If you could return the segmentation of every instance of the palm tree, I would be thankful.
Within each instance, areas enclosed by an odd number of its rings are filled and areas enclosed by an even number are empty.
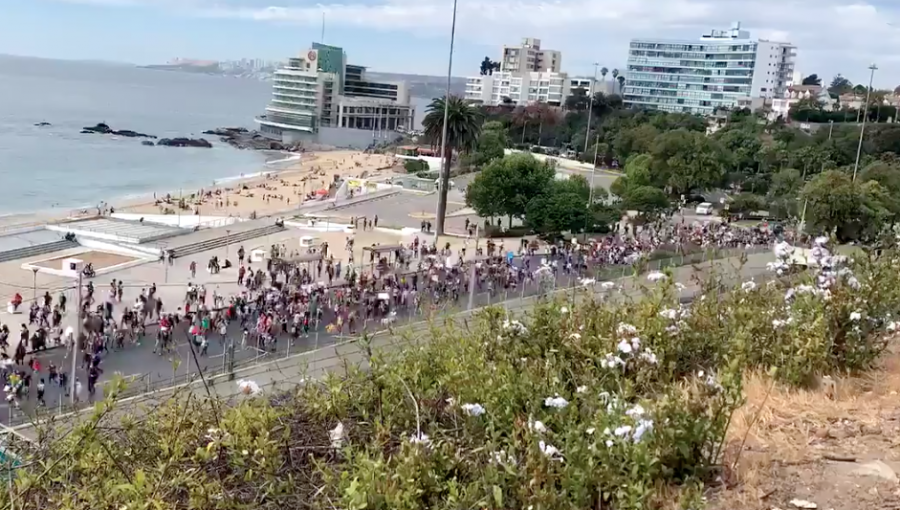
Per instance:
[[[619,70],[617,69],[613,69],[611,73],[611,74],[613,81],[611,93],[614,93],[618,75],[619,75]]]
[[[605,78],[607,75],[609,71],[608,68],[604,67],[602,67],[600,71],[600,73],[605,84]]]
[[[443,137],[445,106],[447,110],[447,135],[442,167],[439,184],[439,199],[435,227],[435,231],[438,236],[443,234],[447,203],[447,196],[449,184],[449,172],[453,151],[467,153],[475,148],[481,130],[482,122],[481,112],[466,102],[460,97],[450,95],[449,99],[441,98],[434,98],[426,108],[426,115],[423,120],[423,125],[426,136],[431,140],[433,146],[439,146]]]
[[[624,95],[624,87],[626,79],[625,76],[621,75],[617,77],[619,84],[620,95]]]

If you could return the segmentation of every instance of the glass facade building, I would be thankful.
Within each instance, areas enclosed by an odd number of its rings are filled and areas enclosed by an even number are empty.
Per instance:
[[[790,84],[797,49],[788,43],[749,39],[749,32],[740,30],[740,24],[735,24],[730,31],[714,31],[694,41],[679,41],[656,39],[637,39],[630,43],[623,99],[630,106],[676,112],[711,114],[718,108],[731,108],[752,98],[773,98],[782,97]]]

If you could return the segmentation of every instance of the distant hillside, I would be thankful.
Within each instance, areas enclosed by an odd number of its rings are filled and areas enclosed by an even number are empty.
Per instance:
[[[443,96],[446,92],[446,77],[410,74],[377,72],[367,71],[366,76],[375,81],[404,81],[409,85],[411,97],[430,98]],[[465,78],[459,77],[451,77],[451,94],[463,96],[465,89]]]
[[[138,67],[149,69],[173,71],[208,74],[222,74],[218,64],[205,65],[187,64],[165,64],[163,65],[154,65],[140,66]]]

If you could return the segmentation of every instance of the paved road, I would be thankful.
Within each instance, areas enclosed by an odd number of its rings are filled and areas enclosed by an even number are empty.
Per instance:
[[[147,339],[140,345],[129,345],[120,351],[113,350],[104,355],[101,365],[104,372],[95,398],[102,398],[102,382],[117,373],[132,381],[128,393],[139,393],[151,388],[187,381],[198,374],[197,363],[204,374],[222,371],[227,363],[225,354],[226,346],[216,335],[212,335],[207,355],[194,358],[183,325],[177,332],[176,348],[172,353],[161,356],[153,353],[156,330],[153,325],[148,328]],[[239,367],[255,361],[263,362],[284,357],[291,354],[320,348],[344,341],[347,337],[326,332],[324,323],[307,338],[301,338],[292,345],[285,337],[280,338],[274,350],[266,352],[250,347],[243,349],[239,346],[240,333],[238,324],[232,324],[227,338],[233,338],[238,345],[234,351],[235,366]],[[0,424],[15,425],[28,421],[36,405],[36,380],[33,380],[29,397],[19,402],[19,407],[11,406],[5,402],[0,403]],[[475,307],[531,296],[549,289],[535,284],[510,294],[502,291],[492,295],[485,293],[476,294]],[[46,377],[46,367],[52,363],[69,373],[71,368],[71,358],[67,359],[65,349],[60,348],[36,354],[42,365],[42,374]],[[68,405],[64,390],[55,385],[48,384],[45,396],[46,407],[58,409]],[[743,277],[751,277],[764,271],[766,263],[772,256],[763,254],[751,256],[752,263],[745,267]],[[82,401],[88,400],[86,375],[78,359],[78,372],[83,389],[80,395]],[[460,296],[459,302],[436,312],[445,313],[454,310],[462,310],[467,306],[468,296]],[[427,319],[425,315],[411,315],[399,314],[395,325]],[[558,287],[577,285],[579,277],[560,275]],[[691,273],[690,268],[681,268],[679,279],[689,286]],[[368,322],[368,330],[373,332],[384,327],[381,323]],[[622,267],[617,275],[609,274],[607,278],[627,275],[629,270]]]

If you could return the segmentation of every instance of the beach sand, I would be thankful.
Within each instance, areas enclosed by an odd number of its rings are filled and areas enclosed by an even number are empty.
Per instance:
[[[243,218],[258,217],[294,210],[307,200],[316,200],[309,195],[329,187],[336,177],[379,179],[385,178],[399,162],[392,155],[368,154],[357,151],[327,151],[304,153],[299,161],[287,164],[284,168],[240,179],[226,180],[202,189],[184,193],[183,198],[189,209],[180,211],[184,214],[197,214],[198,210],[200,216],[230,216]],[[141,200],[123,204],[112,204],[116,212],[151,214],[177,214],[178,195],[171,195],[171,203]],[[166,193],[155,195],[159,199],[165,199]]]

